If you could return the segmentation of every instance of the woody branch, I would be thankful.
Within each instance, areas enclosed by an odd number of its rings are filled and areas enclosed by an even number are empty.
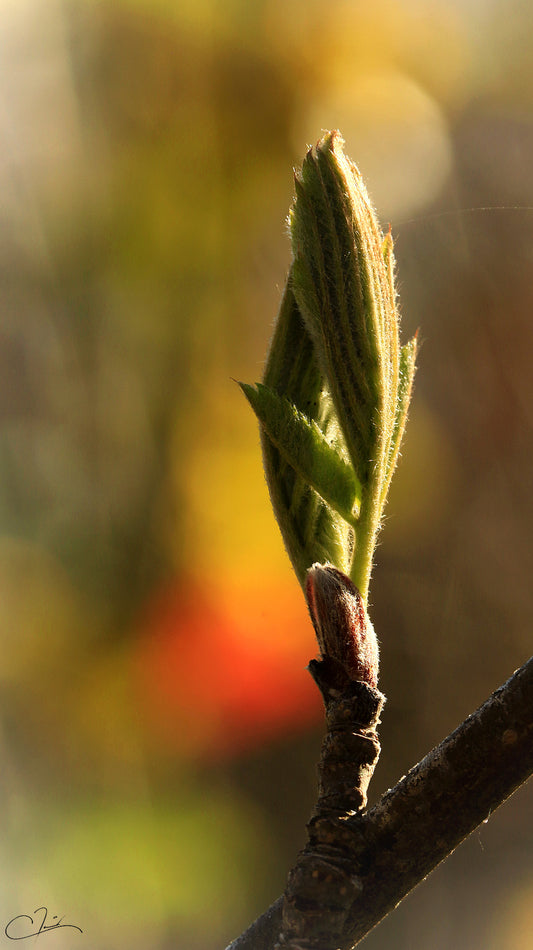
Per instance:
[[[356,816],[351,820],[353,872],[362,882],[351,924],[338,946],[342,950],[352,950],[362,938],[481,823],[487,819],[533,772],[533,661],[532,657],[475,712],[416,766],[366,814]],[[273,950],[280,932],[283,901],[281,897],[237,939],[226,950]]]

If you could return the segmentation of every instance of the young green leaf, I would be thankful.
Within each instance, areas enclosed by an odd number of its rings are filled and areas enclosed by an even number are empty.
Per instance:
[[[287,550],[300,584],[305,587],[307,570],[316,561],[333,563],[348,572],[353,548],[353,533],[351,528],[286,460],[261,426],[261,437],[265,474],[275,515]],[[328,440],[332,442],[343,457],[347,458],[331,401],[316,360],[313,344],[303,322],[293,294],[290,274],[283,296],[267,360],[264,381],[272,391],[284,395],[311,420],[315,421]]]
[[[308,153],[295,179],[296,197],[289,218],[294,258],[267,362],[263,386],[242,386],[260,421],[265,472],[274,510],[288,552],[302,586],[308,568],[315,562],[329,562],[351,577],[366,602],[374,550],[387,492],[399,452],[411,391],[416,359],[416,338],[400,351],[392,235],[382,233],[358,169],[344,156],[342,139],[338,132],[328,132]]]
[[[394,283],[394,255],[391,235],[384,239],[359,171],[344,155],[342,138],[335,131],[327,134],[307,153],[300,174],[296,176],[296,198],[290,217],[293,252],[293,286],[295,297],[315,347],[317,361],[324,375],[352,464],[359,477],[362,489],[359,519],[355,529],[355,548],[350,575],[366,600],[373,556],[392,464],[397,455],[408,399],[400,412],[398,403],[399,373],[399,335]]]
[[[411,396],[413,380],[416,366],[417,344],[416,334],[410,341],[401,348],[400,355],[399,380],[394,428],[390,447],[382,493],[382,504],[384,504],[397,461],[407,418],[408,409]]]
[[[284,458],[301,478],[305,481],[347,521],[352,523],[356,521],[361,498],[361,486],[353,469],[327,440],[314,419],[310,420],[290,402],[265,385],[257,384],[255,388],[247,384],[239,383],[266,433]]]
[[[389,355],[384,351],[385,321],[383,313],[385,297],[389,296],[386,269],[382,254],[382,237],[369,201],[359,176],[342,153],[342,140],[331,132],[307,153],[300,176],[296,177],[296,199],[290,218],[294,257],[293,286],[296,299],[314,343],[319,363],[327,380],[350,456],[363,482],[368,482],[376,463],[376,452],[382,433],[383,408],[389,391]]]

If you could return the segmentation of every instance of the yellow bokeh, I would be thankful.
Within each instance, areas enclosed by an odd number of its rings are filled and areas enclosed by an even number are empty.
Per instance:
[[[533,882],[523,884],[506,900],[504,912],[498,919],[487,950],[530,950],[532,942],[533,926]]]

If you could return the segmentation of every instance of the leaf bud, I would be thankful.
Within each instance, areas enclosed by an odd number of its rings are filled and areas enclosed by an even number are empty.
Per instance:
[[[349,577],[332,565],[315,563],[307,572],[306,595],[310,613],[323,659],[332,657],[341,664],[350,679],[362,681],[373,687],[377,686],[379,659],[379,650],[376,636],[360,593]]]

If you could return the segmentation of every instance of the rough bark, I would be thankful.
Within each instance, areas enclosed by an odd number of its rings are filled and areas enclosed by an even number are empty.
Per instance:
[[[350,873],[360,882],[356,892],[348,892],[344,911],[344,930],[334,945],[341,950],[350,950],[460,843],[526,780],[533,772],[533,657],[446,739],[436,747],[368,812],[337,822],[344,858],[350,861]],[[274,950],[281,931],[283,899],[280,898],[238,938],[226,950]]]
[[[351,928],[350,911],[357,902],[362,885],[353,868],[349,819],[366,807],[367,789],[379,757],[380,747],[376,731],[385,697],[377,690],[364,682],[351,680],[339,663],[329,657],[320,661],[311,661],[310,670],[325,699],[327,728],[319,763],[319,791],[317,805],[308,826],[308,843],[289,875],[283,903],[281,931],[274,950],[334,950],[346,931]]]

